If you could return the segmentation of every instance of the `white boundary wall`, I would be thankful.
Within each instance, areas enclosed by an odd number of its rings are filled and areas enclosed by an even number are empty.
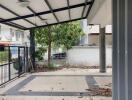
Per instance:
[[[73,49],[68,50],[67,55],[67,63],[71,65],[80,66],[78,65],[93,66],[99,66],[99,47],[95,46],[76,46],[72,48]],[[112,48],[110,47],[106,47],[106,64],[107,66],[111,66],[112,64]]]

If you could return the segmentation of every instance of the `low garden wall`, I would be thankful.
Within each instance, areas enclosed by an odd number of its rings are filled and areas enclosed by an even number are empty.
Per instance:
[[[67,55],[67,62],[69,65],[78,66],[83,66],[81,65],[86,66],[99,66],[99,47],[97,46],[76,46],[72,48],[73,49],[68,50]],[[106,65],[108,66],[112,66],[112,47],[106,47]]]

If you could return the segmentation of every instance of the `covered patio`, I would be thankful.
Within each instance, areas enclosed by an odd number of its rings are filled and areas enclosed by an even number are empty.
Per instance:
[[[0,0],[0,23],[8,25],[23,30],[30,30],[30,54],[32,61],[33,66],[35,70],[35,40],[34,28],[44,27],[63,23],[68,22],[84,19],[88,19],[90,12],[92,9],[93,5],[97,6],[99,5],[95,5],[98,0]],[[0,99],[3,100],[30,100],[28,99],[35,100],[45,100],[43,99],[52,100],[68,100],[70,99],[77,100],[81,98],[83,100],[102,100],[100,99],[108,100],[112,98],[97,97],[95,98],[89,98],[89,93],[84,89],[87,89],[89,85],[87,78],[92,82],[97,85],[98,81],[92,77],[97,77],[102,76],[107,78],[111,76],[111,74],[103,73],[95,73],[99,76],[95,76],[94,74],[88,74],[87,71],[78,72],[68,73],[69,77],[65,77],[66,73],[61,73],[61,75],[57,75],[56,73],[52,73],[48,74],[46,73],[28,74],[12,82],[11,83],[10,70],[9,71],[9,76],[7,82],[8,83],[5,88],[5,84],[2,84],[1,94]],[[131,29],[132,23],[132,13],[131,15],[132,4],[131,0],[112,0],[112,11],[113,17],[112,21],[113,27],[113,66],[113,78],[112,76],[113,82],[113,100],[131,100],[132,96],[132,82],[131,77],[132,67],[132,44],[131,46],[132,41],[131,37],[132,27]],[[100,56],[100,72],[105,72],[105,52],[104,32],[104,28],[101,23],[101,33],[102,39],[101,37]],[[59,83],[52,84],[54,80]],[[9,70],[11,66],[9,61]],[[66,84],[68,81],[71,85]],[[57,87],[58,84],[63,86]],[[28,71],[24,70],[24,74]],[[74,88],[74,90],[71,91],[71,88]],[[55,89],[57,91],[54,91],[54,87]],[[68,91],[63,91],[66,89]],[[46,90],[46,92],[42,91]],[[31,96],[24,96],[29,95]],[[37,86],[40,85],[40,87]]]

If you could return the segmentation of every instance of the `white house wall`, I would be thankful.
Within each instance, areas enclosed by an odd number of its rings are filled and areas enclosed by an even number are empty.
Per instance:
[[[29,31],[24,31],[13,27],[7,26],[9,25],[0,24],[0,43],[1,41],[4,42],[10,42],[11,44],[22,45],[26,43],[27,43],[28,46],[30,41],[29,40],[29,35],[30,37]],[[20,36],[18,39],[16,36],[17,33],[15,32],[18,31],[20,35]],[[12,33],[13,31],[14,35]],[[23,36],[21,35],[23,34]],[[21,33],[22,31],[22,34]]]

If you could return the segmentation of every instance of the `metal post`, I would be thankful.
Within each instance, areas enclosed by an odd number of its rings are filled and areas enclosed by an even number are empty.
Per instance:
[[[34,29],[31,29],[30,32],[30,55],[33,67],[35,70],[35,38]]]
[[[26,71],[26,62],[25,64],[26,58],[26,54],[25,50],[26,52],[25,47],[23,47],[24,51],[24,60],[23,58],[24,62],[24,74]]]
[[[19,65],[18,72],[18,77],[20,77],[21,71],[20,66],[21,68],[20,59],[20,47],[18,47],[18,61]]]
[[[117,0],[113,0],[112,5],[113,5],[112,9],[113,15],[112,13],[113,17],[112,23],[113,21],[112,30],[113,30],[112,33],[112,38],[113,36],[112,41],[112,85],[113,83],[112,88],[112,100],[118,100],[118,76],[117,61]]]
[[[125,72],[126,78],[125,76],[126,80],[125,78],[126,83],[125,87],[126,91],[126,93],[125,91],[126,96],[125,100],[132,100],[132,1],[130,0],[125,0],[125,4],[124,2],[125,8],[125,16],[124,14],[125,18],[125,29],[126,27],[125,34],[125,40],[126,44],[124,45],[126,45],[125,53],[126,55],[125,60],[126,66],[125,64],[126,68],[125,66]]]
[[[117,60],[118,76],[118,93],[119,97],[118,100],[125,100],[125,90],[124,92],[125,88],[125,80],[124,82],[125,78],[125,33],[124,35],[125,31],[125,15],[124,17],[125,13],[125,1],[123,0],[118,0],[117,3],[117,12],[118,10],[117,15],[117,26],[118,24],[117,31],[117,48],[118,52],[116,53],[118,53],[117,58],[118,56]]]
[[[105,47],[105,28],[100,28],[100,35],[99,36],[100,40],[99,38],[100,42],[100,71],[101,73],[105,73],[106,71],[106,55],[105,50],[106,52]]]
[[[132,15],[131,11],[132,7],[132,1],[130,0],[113,0],[113,35],[113,100],[131,100],[132,98],[132,78],[131,80],[132,74],[132,26]],[[116,34],[118,34],[117,37],[116,39]],[[117,59],[116,57],[117,55]],[[118,99],[117,97],[118,95]],[[115,60],[117,61],[114,61]]]
[[[26,49],[25,55],[26,53],[25,57],[26,55],[26,72],[28,72],[28,66],[29,68],[28,63],[28,47],[24,48]]]
[[[9,76],[9,80],[11,80],[11,70],[10,66],[11,58],[10,45],[8,48],[8,68],[9,66],[8,70],[9,68],[9,74],[8,72]]]

